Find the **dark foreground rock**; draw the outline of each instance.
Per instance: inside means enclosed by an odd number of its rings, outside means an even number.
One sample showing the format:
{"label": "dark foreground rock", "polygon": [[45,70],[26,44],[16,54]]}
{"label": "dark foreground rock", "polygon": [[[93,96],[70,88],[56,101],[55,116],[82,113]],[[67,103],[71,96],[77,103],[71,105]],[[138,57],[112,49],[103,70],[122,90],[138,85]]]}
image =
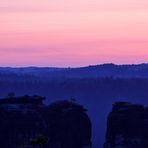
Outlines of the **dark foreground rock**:
{"label": "dark foreground rock", "polygon": [[82,106],[76,103],[69,101],[62,101],[56,102],[48,106],[44,105],[42,101],[46,98],[43,97],[35,96],[26,96],[22,97],[14,97],[2,99],[0,101],[0,147],[5,148],[45,148],[76,148],[91,147],[91,123],[88,116],[87,117],[86,111]]}
{"label": "dark foreground rock", "polygon": [[105,148],[148,148],[148,108],[138,104],[133,104],[126,102],[118,102],[114,104],[113,105],[112,112],[109,114],[108,119],[107,125],[106,140],[104,147]]}

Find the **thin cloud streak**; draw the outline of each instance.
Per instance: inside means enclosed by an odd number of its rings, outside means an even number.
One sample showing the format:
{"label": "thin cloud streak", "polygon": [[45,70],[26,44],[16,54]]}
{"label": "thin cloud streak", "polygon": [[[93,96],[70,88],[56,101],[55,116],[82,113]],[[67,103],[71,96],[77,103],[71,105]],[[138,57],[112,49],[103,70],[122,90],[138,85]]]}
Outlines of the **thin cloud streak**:
{"label": "thin cloud streak", "polygon": [[112,11],[132,11],[147,10],[148,8],[148,1],[146,0],[137,1],[133,0],[102,0],[104,1],[96,0],[57,0],[51,1],[43,0],[45,1],[37,0],[32,0],[28,1],[22,0],[6,0],[4,1],[0,1],[0,12],[24,12],[76,12],[74,13],[81,12],[89,12]]}

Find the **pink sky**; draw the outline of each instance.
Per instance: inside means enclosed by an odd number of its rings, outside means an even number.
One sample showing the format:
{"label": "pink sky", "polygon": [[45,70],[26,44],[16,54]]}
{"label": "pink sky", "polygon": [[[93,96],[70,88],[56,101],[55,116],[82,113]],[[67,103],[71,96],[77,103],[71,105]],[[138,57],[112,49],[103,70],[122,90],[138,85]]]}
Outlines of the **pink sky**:
{"label": "pink sky", "polygon": [[0,56],[1,54],[0,62],[0,66],[74,66],[79,66],[111,62],[119,64],[148,62],[148,0],[52,0],[28,0],[30,1],[22,0],[0,0]]}

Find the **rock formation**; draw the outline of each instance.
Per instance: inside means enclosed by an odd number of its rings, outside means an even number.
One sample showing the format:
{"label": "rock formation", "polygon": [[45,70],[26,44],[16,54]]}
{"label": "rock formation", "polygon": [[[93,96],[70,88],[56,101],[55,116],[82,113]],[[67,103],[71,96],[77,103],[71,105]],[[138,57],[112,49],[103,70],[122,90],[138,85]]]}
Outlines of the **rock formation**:
{"label": "rock formation", "polygon": [[37,96],[24,96],[22,97],[10,97],[0,100],[0,147],[5,148],[18,148],[22,147],[29,148],[31,147],[36,148],[44,147],[45,148],[82,148],[86,146],[91,147],[91,123],[86,113],[86,110],[80,105],[76,103],[69,101],[62,101],[56,102],[50,105],[45,105],[42,101],[46,98]]}
{"label": "rock formation", "polygon": [[133,104],[126,102],[118,102],[114,104],[113,105],[112,112],[109,114],[107,124],[106,141],[104,147],[105,148],[148,148],[148,108],[138,104]]}

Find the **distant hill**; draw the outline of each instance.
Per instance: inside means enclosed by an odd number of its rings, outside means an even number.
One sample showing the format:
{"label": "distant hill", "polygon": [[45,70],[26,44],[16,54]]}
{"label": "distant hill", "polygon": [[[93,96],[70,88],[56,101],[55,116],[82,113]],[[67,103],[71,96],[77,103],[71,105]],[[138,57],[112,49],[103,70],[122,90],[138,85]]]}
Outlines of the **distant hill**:
{"label": "distant hill", "polygon": [[26,95],[33,95],[46,96],[47,98],[46,103],[48,104],[60,99],[60,100],[71,99],[84,106],[88,109],[88,113],[91,120],[93,126],[92,130],[93,132],[92,136],[93,148],[103,147],[104,140],[105,136],[107,115],[111,111],[111,107],[114,102],[123,101],[135,103],[140,103],[144,104],[148,107],[148,64],[129,65],[102,64],[104,65],[97,65],[85,67],[75,68],[58,68],[46,67],[42,68],[38,67],[14,68],[8,67],[0,67],[0,97],[6,97],[7,94],[13,92],[19,96]]}
{"label": "distant hill", "polygon": [[95,78],[99,77],[103,78],[104,77],[123,78],[148,78],[148,64],[130,65],[123,65],[107,64],[104,64],[100,65],[94,65],[86,67],[74,68],[64,68],[40,67],[22,67],[18,68],[6,67],[0,67],[0,76],[6,76],[10,77],[10,75],[16,78],[21,76],[25,78],[27,76],[28,79],[29,77],[36,78],[44,78],[48,79],[59,78]]}

